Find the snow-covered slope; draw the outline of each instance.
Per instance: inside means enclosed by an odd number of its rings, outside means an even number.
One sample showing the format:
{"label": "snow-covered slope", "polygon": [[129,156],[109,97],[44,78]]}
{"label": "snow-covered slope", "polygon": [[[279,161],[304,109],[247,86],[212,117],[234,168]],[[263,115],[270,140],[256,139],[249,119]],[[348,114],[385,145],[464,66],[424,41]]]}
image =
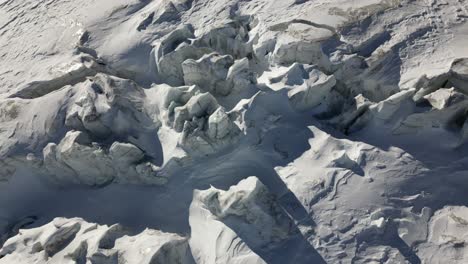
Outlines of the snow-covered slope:
{"label": "snow-covered slope", "polygon": [[468,255],[468,49],[468,2],[464,0],[374,0],[356,1],[334,0],[79,0],[0,0],[0,224],[1,236],[0,263],[339,263],[468,263]]}

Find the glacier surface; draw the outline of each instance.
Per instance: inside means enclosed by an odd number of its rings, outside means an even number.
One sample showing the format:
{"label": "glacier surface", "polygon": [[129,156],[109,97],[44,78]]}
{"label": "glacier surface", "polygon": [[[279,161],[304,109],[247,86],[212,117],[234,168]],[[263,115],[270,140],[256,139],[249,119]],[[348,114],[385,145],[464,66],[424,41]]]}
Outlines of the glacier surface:
{"label": "glacier surface", "polygon": [[464,0],[136,0],[0,0],[0,263],[157,264],[363,263],[458,264],[468,263],[468,35],[468,1]]}

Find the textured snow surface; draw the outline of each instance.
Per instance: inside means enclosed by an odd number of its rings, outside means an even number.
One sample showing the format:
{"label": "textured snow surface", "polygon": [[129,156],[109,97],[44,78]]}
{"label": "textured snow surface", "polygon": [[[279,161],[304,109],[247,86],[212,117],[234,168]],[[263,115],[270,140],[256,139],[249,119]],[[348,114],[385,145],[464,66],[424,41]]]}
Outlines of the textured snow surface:
{"label": "textured snow surface", "polygon": [[149,0],[0,0],[0,263],[156,264],[345,263],[421,263],[468,264],[468,39],[468,0],[457,0]]}

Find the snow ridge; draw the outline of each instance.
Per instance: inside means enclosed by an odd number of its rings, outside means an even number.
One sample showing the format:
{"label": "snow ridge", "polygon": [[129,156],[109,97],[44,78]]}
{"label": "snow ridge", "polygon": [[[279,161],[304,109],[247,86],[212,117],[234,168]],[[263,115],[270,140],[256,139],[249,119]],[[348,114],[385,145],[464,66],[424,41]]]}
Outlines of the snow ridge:
{"label": "snow ridge", "polygon": [[467,231],[468,75],[467,25],[468,3],[462,0],[275,1],[197,0],[16,1],[0,0],[0,147],[0,227],[2,238],[0,263],[250,263],[463,263],[468,262]]}

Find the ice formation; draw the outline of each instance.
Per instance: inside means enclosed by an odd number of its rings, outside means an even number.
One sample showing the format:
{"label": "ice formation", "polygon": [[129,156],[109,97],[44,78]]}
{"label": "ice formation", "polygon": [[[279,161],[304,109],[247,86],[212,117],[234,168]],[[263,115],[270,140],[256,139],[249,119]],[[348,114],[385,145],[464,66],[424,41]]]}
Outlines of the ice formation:
{"label": "ice formation", "polygon": [[0,0],[0,263],[152,263],[208,264],[293,263],[423,263],[460,264],[468,262],[468,39],[468,2],[464,0],[368,0],[364,1],[252,0],[76,0]]}

